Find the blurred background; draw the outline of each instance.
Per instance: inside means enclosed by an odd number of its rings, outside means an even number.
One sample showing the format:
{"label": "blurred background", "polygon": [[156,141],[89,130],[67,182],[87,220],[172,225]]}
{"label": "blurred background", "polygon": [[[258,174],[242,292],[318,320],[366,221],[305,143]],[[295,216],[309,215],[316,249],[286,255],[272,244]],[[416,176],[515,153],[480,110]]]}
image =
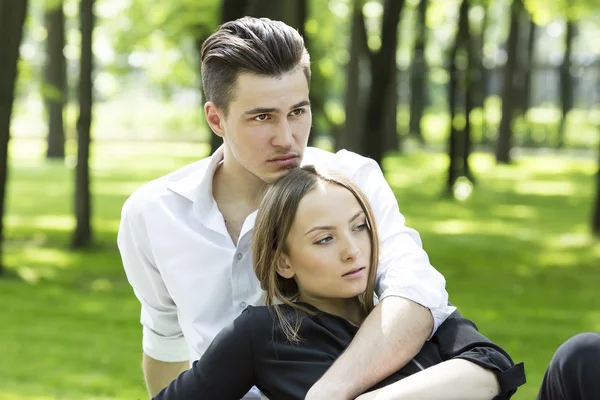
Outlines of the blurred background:
{"label": "blurred background", "polygon": [[204,122],[198,49],[219,23],[247,15],[283,20],[303,33],[312,59],[311,99],[313,107],[312,145],[331,150],[347,148],[379,161],[410,227],[418,229],[433,265],[446,276],[450,300],[488,336],[509,351],[516,361],[524,361],[529,381],[513,398],[533,399],[555,348],[579,331],[600,331],[600,173],[600,0],[172,0],[0,0],[0,239],[0,399],[137,399],[146,397],[141,370],[141,334],[138,303],[124,275],[115,240],[124,199],[144,183],[207,155],[220,144]]}

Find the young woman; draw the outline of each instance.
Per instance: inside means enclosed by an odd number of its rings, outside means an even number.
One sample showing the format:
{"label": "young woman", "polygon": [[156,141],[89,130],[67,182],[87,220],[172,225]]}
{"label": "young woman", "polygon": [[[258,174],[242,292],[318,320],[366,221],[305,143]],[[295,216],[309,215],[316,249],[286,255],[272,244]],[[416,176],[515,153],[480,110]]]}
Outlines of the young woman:
{"label": "young woman", "polygon": [[[257,386],[270,400],[285,399],[304,399],[306,393],[350,343],[362,322],[375,305],[374,289],[379,250],[376,223],[370,205],[361,190],[344,177],[318,171],[308,166],[293,170],[268,189],[260,205],[254,229],[253,249],[255,272],[266,294],[266,306],[248,308],[227,328],[220,332],[201,359],[157,395],[155,399],[239,399],[253,386]],[[455,312],[437,331],[410,363],[362,395],[359,399],[508,399],[524,381],[523,365],[515,366],[508,354],[479,333],[472,323]],[[428,379],[436,375],[435,384]]]}

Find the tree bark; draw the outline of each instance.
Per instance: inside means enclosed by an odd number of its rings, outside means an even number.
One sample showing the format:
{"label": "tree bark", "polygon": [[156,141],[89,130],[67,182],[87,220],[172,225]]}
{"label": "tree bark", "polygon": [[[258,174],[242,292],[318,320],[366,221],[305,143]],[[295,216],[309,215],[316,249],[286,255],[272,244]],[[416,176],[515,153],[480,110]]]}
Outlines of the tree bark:
{"label": "tree bark", "polygon": [[424,112],[427,92],[426,73],[425,47],[427,27],[426,26],[426,15],[428,0],[421,0],[418,7],[417,30],[411,70],[411,86],[410,93],[411,97],[410,104],[410,121],[409,126],[410,134],[417,138],[421,145],[425,144],[421,126],[421,122]]}
{"label": "tree bark", "polygon": [[61,1],[55,7],[46,10],[45,19],[48,33],[47,38],[47,56],[45,72],[45,78],[46,84],[43,90],[44,94],[48,118],[47,158],[51,158],[64,159],[65,153],[65,138],[63,117],[63,113],[67,88],[66,71],[66,60],[63,51],[65,44],[65,21],[63,9],[63,2]]}
{"label": "tree bark", "polygon": [[335,141],[336,150],[345,149],[361,154],[364,154],[362,138],[363,129],[364,125],[365,93],[361,84],[361,66],[367,65],[370,69],[370,55],[367,43],[366,29],[364,23],[364,18],[360,4],[360,0],[354,0],[354,3],[351,26],[350,49],[349,48],[350,57],[346,72],[345,111],[345,126],[343,131],[338,134]]}
{"label": "tree bark", "polygon": [[468,37],[468,30],[465,31],[465,23],[468,29],[468,0],[463,0],[460,7],[458,26],[458,30],[455,37],[455,41],[449,56],[449,71],[450,77],[447,90],[450,121],[450,129],[448,149],[449,161],[446,190],[448,194],[453,193],[453,189],[458,177],[464,174],[464,162],[465,146],[464,136],[466,128],[461,133],[457,128],[455,122],[457,106],[457,98],[459,93],[466,93],[464,78],[462,88],[459,88],[459,73],[456,62],[456,58],[459,48],[464,47],[466,43],[465,33]]}
{"label": "tree bark", "polygon": [[383,168],[382,164],[384,152],[384,138],[383,125],[385,108],[386,90],[386,86],[390,79],[390,75],[393,71],[392,66],[396,66],[396,53],[398,37],[398,26],[401,11],[405,3],[404,0],[385,0],[381,36],[381,48],[375,56],[371,71],[371,90],[367,107],[365,121],[363,142],[366,155],[374,160]]}
{"label": "tree bark", "polygon": [[464,78],[465,110],[465,125],[463,135],[462,173],[466,177],[473,183],[475,180],[470,165],[469,161],[472,148],[472,136],[471,114],[475,106],[475,89],[477,85],[477,75],[478,71],[475,50],[475,41],[471,38],[468,13],[470,8],[470,0],[463,0],[462,11],[459,31],[460,33],[462,44],[466,50],[468,63]]}
{"label": "tree bark", "polygon": [[572,21],[567,21],[566,27],[565,42],[566,48],[561,67],[560,76],[560,83],[561,101],[562,105],[561,109],[562,113],[558,133],[557,148],[563,148],[564,146],[566,129],[566,120],[569,112],[573,106],[573,93],[571,73],[571,60],[573,39],[575,35],[575,23]]}
{"label": "tree bark", "polygon": [[521,0],[513,0],[511,7],[510,30],[507,45],[507,61],[504,70],[502,93],[502,113],[496,150],[496,159],[497,163],[511,163],[511,158],[510,153],[512,146],[512,126],[514,106],[515,101],[514,96],[514,80],[517,64],[517,54],[519,31],[519,20],[523,7]]}
{"label": "tree bark", "polygon": [[95,19],[93,9],[95,0],[81,0],[80,9],[81,50],[80,65],[79,100],[80,109],[79,116],[77,123],[78,147],[76,173],[75,198],[75,207],[76,227],[72,239],[72,247],[78,249],[90,246],[92,239],[89,158],[90,150],[93,95],[93,83],[92,79],[93,67],[93,55],[92,44]]}
{"label": "tree bark", "polygon": [[595,205],[593,210],[592,219],[592,231],[595,236],[600,236],[600,147],[599,145],[598,164],[598,170],[596,174],[596,198]]}
{"label": "tree bark", "polygon": [[0,37],[4,46],[0,52],[0,275],[4,274],[4,266],[2,254],[2,247],[4,239],[4,218],[8,162],[8,145],[10,137],[10,123],[15,93],[15,89],[18,73],[19,49],[23,34],[23,28],[29,2],[25,0],[18,1],[6,0],[0,0]]}
{"label": "tree bark", "polygon": [[394,62],[393,70],[390,74],[390,80],[388,81],[386,95],[383,125],[384,139],[384,152],[396,152],[400,151],[400,146],[401,146],[397,124],[398,94],[397,90],[398,82],[397,75],[398,77],[398,70]]}
{"label": "tree bark", "polygon": [[529,123],[528,112],[532,105],[531,102],[531,83],[534,70],[535,58],[534,56],[536,39],[536,25],[531,16],[530,15],[527,42],[527,52],[525,61],[526,67],[524,86],[524,92],[523,107],[527,123],[526,126],[526,132],[524,140],[525,145],[533,145],[531,124]]}

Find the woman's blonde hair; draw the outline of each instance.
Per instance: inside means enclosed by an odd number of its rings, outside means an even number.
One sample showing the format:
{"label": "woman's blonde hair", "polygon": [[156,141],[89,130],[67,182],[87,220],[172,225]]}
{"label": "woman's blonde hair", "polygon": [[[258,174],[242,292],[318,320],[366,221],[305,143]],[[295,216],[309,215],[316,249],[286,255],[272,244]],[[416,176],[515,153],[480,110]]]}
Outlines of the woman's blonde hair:
{"label": "woman's blonde hair", "polygon": [[[367,197],[358,186],[340,174],[319,171],[313,166],[305,166],[293,170],[268,188],[260,204],[254,228],[252,249],[254,261],[254,271],[266,295],[265,302],[267,306],[275,305],[277,300],[293,309],[314,315],[312,311],[294,302],[299,296],[298,287],[294,279],[286,279],[278,274],[277,267],[282,255],[287,251],[287,238],[293,223],[301,199],[321,182],[342,186],[352,193],[365,213],[371,244],[371,258],[366,291],[358,297],[362,308],[366,315],[374,308],[374,287],[379,255],[379,242],[374,214]],[[293,342],[300,342],[299,332],[301,321],[298,313],[283,314],[279,306],[274,306],[273,309],[287,339]]]}

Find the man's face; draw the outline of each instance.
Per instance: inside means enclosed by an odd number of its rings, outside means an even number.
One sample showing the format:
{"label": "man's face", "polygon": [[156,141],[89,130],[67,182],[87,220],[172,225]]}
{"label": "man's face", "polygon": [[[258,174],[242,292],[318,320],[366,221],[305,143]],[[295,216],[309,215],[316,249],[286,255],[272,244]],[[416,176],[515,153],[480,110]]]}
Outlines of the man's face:
{"label": "man's face", "polygon": [[247,73],[240,73],[237,78],[227,117],[221,120],[222,132],[226,146],[226,161],[241,169],[249,172],[267,183],[273,182],[280,178],[291,168],[299,167],[307,144],[312,118],[309,100],[309,85],[300,66],[294,70],[280,77],[272,77]]}

